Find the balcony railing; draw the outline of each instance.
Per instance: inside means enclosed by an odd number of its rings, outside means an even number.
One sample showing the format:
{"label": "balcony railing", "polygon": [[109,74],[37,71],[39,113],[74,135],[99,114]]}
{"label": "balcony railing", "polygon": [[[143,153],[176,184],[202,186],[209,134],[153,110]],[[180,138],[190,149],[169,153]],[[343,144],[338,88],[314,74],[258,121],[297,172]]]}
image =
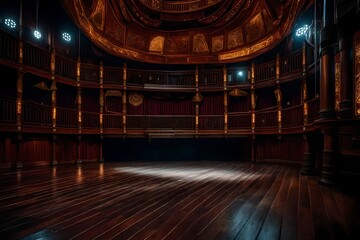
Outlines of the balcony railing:
{"label": "balcony railing", "polygon": [[255,124],[255,128],[276,128],[278,125],[278,111],[276,110],[270,110],[272,111],[257,112],[255,113],[256,119]]}
{"label": "balcony railing", "polygon": [[109,84],[117,84],[122,85],[123,83],[123,68],[117,67],[104,67],[103,70],[103,82]]}
{"label": "balcony railing", "polygon": [[56,120],[57,126],[62,127],[74,128],[78,127],[78,114],[77,110],[71,109],[57,108],[57,118]]}
{"label": "balcony railing", "polygon": [[156,116],[158,115],[150,116],[141,116],[131,115],[127,117],[127,128],[130,129],[157,130],[155,129],[170,130],[191,130],[195,128],[195,116],[173,115],[166,115]]}
{"label": "balcony railing", "polygon": [[23,64],[31,66],[48,72],[50,71],[50,67],[51,57],[49,52],[43,50],[26,43],[24,43],[24,51]]}
{"label": "balcony railing", "polygon": [[301,51],[297,51],[295,52],[290,54],[286,56],[281,57],[280,60],[280,77],[286,76],[292,74],[297,73],[302,71],[302,56]]}
{"label": "balcony railing", "polygon": [[299,126],[303,125],[304,120],[303,111],[303,105],[297,105],[299,106],[289,107],[291,108],[282,109],[282,125],[284,128],[288,127]]}
{"label": "balcony railing", "polygon": [[202,86],[221,86],[224,84],[223,69],[217,69],[213,70],[203,70],[199,71],[199,85]]}
{"label": "balcony railing", "polygon": [[99,77],[100,69],[99,71],[99,66],[91,64],[86,64],[82,63],[80,69],[80,79],[81,81],[96,82],[98,83],[100,78]]}
{"label": "balcony railing", "polygon": [[199,118],[199,129],[202,130],[223,130],[224,128],[224,116],[222,115],[200,115]]}
{"label": "balcony railing", "polygon": [[320,102],[319,98],[315,98],[315,99],[309,101],[308,104],[308,123],[313,123],[319,116]]}
{"label": "balcony railing", "polygon": [[0,97],[0,121],[6,123],[16,123],[16,100],[12,98],[4,97]]}
{"label": "balcony railing", "polygon": [[23,124],[26,125],[30,125],[51,126],[52,124],[52,110],[51,106],[42,105],[34,103],[27,102],[23,102]]}
{"label": "balcony railing", "polygon": [[272,61],[261,64],[255,66],[255,82],[259,82],[263,81],[274,80],[276,77],[276,64],[275,60],[273,61]]}
{"label": "balcony railing", "polygon": [[17,61],[18,59],[18,55],[19,43],[18,39],[15,38],[4,32],[0,30],[0,58],[11,59],[9,60]]}
{"label": "balcony railing", "polygon": [[246,129],[250,129],[251,127],[251,113],[247,112],[234,112],[232,113],[228,113],[228,128],[229,130]]}
{"label": "balcony railing", "polygon": [[86,111],[82,112],[82,126],[85,128],[99,128],[99,113],[89,112],[84,112]]}
{"label": "balcony railing", "polygon": [[70,59],[57,55],[56,54],[55,67],[55,74],[61,76],[76,80],[76,61]]}

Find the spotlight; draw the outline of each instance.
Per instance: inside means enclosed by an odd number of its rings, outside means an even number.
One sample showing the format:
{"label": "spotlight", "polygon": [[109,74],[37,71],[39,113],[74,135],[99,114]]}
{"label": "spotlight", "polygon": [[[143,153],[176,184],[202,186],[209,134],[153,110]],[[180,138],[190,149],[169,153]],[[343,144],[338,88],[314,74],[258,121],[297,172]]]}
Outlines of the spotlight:
{"label": "spotlight", "polygon": [[297,29],[295,33],[295,35],[299,37],[305,35],[306,35],[307,32],[309,28],[308,25],[304,25],[304,26]]}
{"label": "spotlight", "polygon": [[242,77],[244,73],[242,72],[244,71],[239,71],[238,74],[238,76]]}
{"label": "spotlight", "polygon": [[37,39],[41,39],[42,35],[41,34],[38,30],[34,30],[34,37]]}
{"label": "spotlight", "polygon": [[4,22],[5,24],[5,25],[11,28],[15,28],[16,26],[16,22],[14,20],[7,18],[7,20],[6,18]]}
{"label": "spotlight", "polygon": [[69,33],[65,32],[61,34],[63,35],[62,36],[65,41],[70,42],[71,40],[71,35]]}

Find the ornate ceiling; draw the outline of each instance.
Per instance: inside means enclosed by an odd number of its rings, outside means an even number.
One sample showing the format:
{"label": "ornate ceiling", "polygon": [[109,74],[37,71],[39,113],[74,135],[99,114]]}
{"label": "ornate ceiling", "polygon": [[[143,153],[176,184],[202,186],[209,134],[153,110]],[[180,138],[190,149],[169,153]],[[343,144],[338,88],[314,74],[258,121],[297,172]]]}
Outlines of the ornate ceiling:
{"label": "ornate ceiling", "polygon": [[214,63],[242,61],[252,58],[272,48],[284,38],[290,31],[298,14],[310,5],[313,0],[176,0],[63,0],[65,8],[79,26],[92,41],[105,50],[114,55],[140,61],[165,64],[204,63]]}

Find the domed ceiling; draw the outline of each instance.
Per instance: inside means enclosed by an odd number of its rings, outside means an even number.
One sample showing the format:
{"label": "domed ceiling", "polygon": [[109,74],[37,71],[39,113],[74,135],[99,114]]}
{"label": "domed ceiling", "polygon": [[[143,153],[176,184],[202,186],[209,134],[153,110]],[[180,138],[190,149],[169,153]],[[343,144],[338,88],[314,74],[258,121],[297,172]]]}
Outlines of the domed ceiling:
{"label": "domed ceiling", "polygon": [[78,25],[93,42],[111,54],[139,61],[166,64],[207,63],[222,63],[248,60],[272,48],[284,38],[290,31],[298,14],[311,4],[313,0],[176,0],[63,0],[65,8]]}

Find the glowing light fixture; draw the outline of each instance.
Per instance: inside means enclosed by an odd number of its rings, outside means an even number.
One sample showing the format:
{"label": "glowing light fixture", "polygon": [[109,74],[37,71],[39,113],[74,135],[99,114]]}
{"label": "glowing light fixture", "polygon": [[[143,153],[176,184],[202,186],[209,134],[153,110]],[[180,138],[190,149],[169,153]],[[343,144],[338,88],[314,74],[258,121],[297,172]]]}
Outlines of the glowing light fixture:
{"label": "glowing light fixture", "polygon": [[295,35],[299,37],[305,35],[306,35],[306,34],[309,29],[308,25],[305,25],[301,27],[296,30]]}
{"label": "glowing light fixture", "polygon": [[38,30],[35,30],[34,33],[33,32],[35,38],[37,39],[41,39],[42,35],[41,34]]}
{"label": "glowing light fixture", "polygon": [[238,76],[242,77],[244,75],[243,71],[239,71],[238,74]]}
{"label": "glowing light fixture", "polygon": [[65,41],[70,42],[71,40],[71,35],[69,33],[65,32],[61,34],[63,35],[62,36]]}
{"label": "glowing light fixture", "polygon": [[16,22],[13,20],[9,18],[7,18],[7,20],[6,18],[4,22],[5,24],[5,25],[11,28],[15,28],[16,26]]}

